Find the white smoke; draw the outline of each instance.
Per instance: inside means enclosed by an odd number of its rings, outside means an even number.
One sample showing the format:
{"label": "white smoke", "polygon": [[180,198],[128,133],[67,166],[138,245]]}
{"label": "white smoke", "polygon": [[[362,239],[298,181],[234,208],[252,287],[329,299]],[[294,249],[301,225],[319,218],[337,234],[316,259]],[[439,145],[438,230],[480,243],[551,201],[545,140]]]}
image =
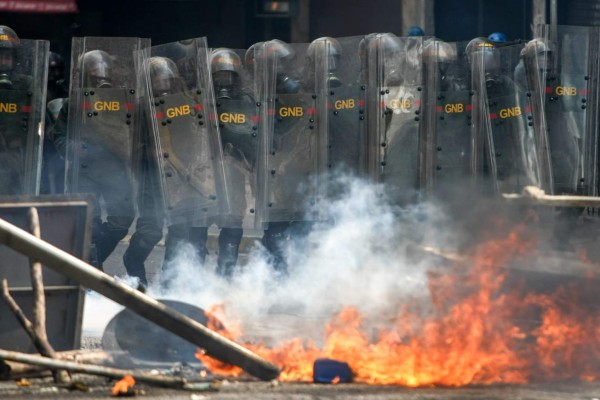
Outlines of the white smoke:
{"label": "white smoke", "polygon": [[286,244],[285,256],[289,267],[289,275],[284,277],[277,274],[269,263],[265,249],[258,244],[250,252],[248,261],[229,283],[214,273],[214,260],[207,258],[206,267],[201,267],[191,248],[182,248],[175,263],[176,275],[168,292],[152,287],[148,293],[155,297],[184,301],[203,308],[222,303],[226,312],[224,325],[233,322],[240,325],[247,339],[265,340],[271,344],[280,340],[299,336],[319,340],[330,317],[349,305],[355,307],[372,320],[380,319],[410,299],[418,298],[427,302],[427,265],[410,254],[416,243],[424,241],[430,243],[447,242],[449,237],[441,237],[446,217],[431,204],[423,204],[405,210],[389,204],[381,187],[362,180],[345,177],[339,181],[346,192],[339,199],[327,202],[326,214],[330,217],[328,222],[315,224],[307,237]]}

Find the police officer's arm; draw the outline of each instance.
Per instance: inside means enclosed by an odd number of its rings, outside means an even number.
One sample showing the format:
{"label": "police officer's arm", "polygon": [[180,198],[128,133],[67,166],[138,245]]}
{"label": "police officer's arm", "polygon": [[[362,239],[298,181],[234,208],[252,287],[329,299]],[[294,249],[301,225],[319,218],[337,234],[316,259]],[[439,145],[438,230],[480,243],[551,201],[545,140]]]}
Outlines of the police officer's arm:
{"label": "police officer's arm", "polygon": [[67,130],[68,124],[68,115],[69,103],[68,98],[63,104],[58,117],[56,121],[52,126],[48,134],[50,139],[53,143],[58,153],[64,158],[66,153]]}

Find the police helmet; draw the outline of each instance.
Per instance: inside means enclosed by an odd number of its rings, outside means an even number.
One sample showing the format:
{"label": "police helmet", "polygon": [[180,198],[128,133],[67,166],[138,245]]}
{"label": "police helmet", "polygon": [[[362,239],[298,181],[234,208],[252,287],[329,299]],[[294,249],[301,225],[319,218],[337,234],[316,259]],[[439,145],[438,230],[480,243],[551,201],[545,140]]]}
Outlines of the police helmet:
{"label": "police helmet", "polygon": [[341,56],[342,50],[340,43],[336,39],[329,37],[323,37],[313,40],[308,47],[306,56],[309,67],[313,67],[318,60],[316,55],[320,53],[327,56],[328,62],[328,70],[333,71],[338,68],[339,60]]}
{"label": "police helmet", "polygon": [[258,42],[249,47],[245,54],[244,61],[245,64],[249,71],[253,71],[254,69],[256,52],[258,52],[260,47],[265,43],[263,42]]}
{"label": "police helmet", "polygon": [[100,88],[109,88],[113,87],[114,61],[112,57],[106,52],[102,50],[94,50],[84,53],[81,58],[80,63],[82,69],[84,86]]}
{"label": "police helmet", "polygon": [[236,95],[235,91],[239,84],[242,65],[241,64],[241,59],[237,53],[230,49],[224,48],[219,48],[212,51],[210,59],[210,65],[213,83],[217,92],[217,97],[222,98],[230,98]]}
{"label": "police helmet", "polygon": [[295,56],[295,52],[291,45],[285,42],[278,39],[274,39],[265,43],[265,48],[269,57],[273,57],[279,60],[284,63],[291,62]]}
{"label": "police helmet", "polygon": [[507,42],[507,37],[504,33],[500,32],[494,32],[488,36],[488,39],[492,42],[496,44],[499,44]]}
{"label": "police helmet", "polygon": [[407,36],[411,37],[418,36],[424,36],[424,32],[422,28],[418,26],[412,26],[408,29]]}
{"label": "police helmet", "polygon": [[478,37],[471,40],[467,45],[465,50],[469,63],[473,62],[473,56],[476,52],[481,53],[481,52],[486,53],[492,53],[496,45],[487,38],[483,37]]}
{"label": "police helmet", "polygon": [[64,68],[64,62],[63,57],[59,54],[53,51],[49,52],[49,68],[53,68],[60,69]]}
{"label": "police helmet", "polygon": [[240,74],[242,66],[240,57],[237,53],[230,49],[224,48],[217,48],[211,52],[210,63],[211,73],[215,73],[221,71],[228,71]]}
{"label": "police helmet", "polygon": [[[1,68],[3,75],[13,69],[17,61],[18,57],[18,52],[21,45],[20,40],[14,31],[14,30],[7,26],[0,25],[0,51],[10,54],[10,57],[12,57],[12,63],[3,63]],[[2,85],[4,85],[8,82],[2,82]]]}
{"label": "police helmet", "polygon": [[163,95],[180,91],[183,89],[182,79],[176,64],[173,60],[165,57],[150,57],[147,62],[154,97],[159,97]]}
{"label": "police helmet", "polygon": [[20,40],[17,35],[13,29],[9,27],[4,25],[0,25],[0,49],[9,49],[13,51],[16,56],[16,53],[20,47]]}

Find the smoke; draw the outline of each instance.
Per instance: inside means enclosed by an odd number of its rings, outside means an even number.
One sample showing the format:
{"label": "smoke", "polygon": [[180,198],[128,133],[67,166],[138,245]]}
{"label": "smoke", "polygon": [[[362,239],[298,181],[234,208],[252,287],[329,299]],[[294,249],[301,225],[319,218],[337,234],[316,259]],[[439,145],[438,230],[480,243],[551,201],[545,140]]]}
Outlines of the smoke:
{"label": "smoke", "polygon": [[214,274],[214,260],[209,257],[203,268],[191,247],[182,246],[175,261],[175,274],[168,292],[152,286],[148,294],[156,297],[183,301],[204,308],[220,303],[225,309],[224,325],[235,324],[240,326],[246,340],[256,338],[272,343],[301,335],[318,341],[329,318],[346,306],[353,306],[373,320],[380,319],[387,313],[398,311],[398,307],[410,301],[419,300],[420,304],[427,304],[427,261],[421,257],[414,257],[420,242],[449,244],[453,235],[441,227],[448,226],[448,217],[441,209],[430,203],[404,208],[391,205],[382,186],[351,177],[340,177],[336,186],[344,189],[336,199],[325,202],[325,214],[330,218],[325,222],[315,223],[309,233],[285,244],[285,256],[289,269],[287,277],[277,273],[269,263],[269,256],[258,242],[250,252],[247,261],[230,282]]}

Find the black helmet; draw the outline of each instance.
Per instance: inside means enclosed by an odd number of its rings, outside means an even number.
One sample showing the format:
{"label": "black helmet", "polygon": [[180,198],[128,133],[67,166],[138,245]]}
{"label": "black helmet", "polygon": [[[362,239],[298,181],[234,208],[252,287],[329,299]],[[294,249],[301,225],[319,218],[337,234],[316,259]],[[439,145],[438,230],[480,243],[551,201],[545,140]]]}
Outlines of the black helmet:
{"label": "black helmet", "polygon": [[82,69],[83,79],[83,83],[85,87],[108,88],[113,87],[114,61],[112,57],[107,52],[100,50],[93,50],[85,53],[81,56],[80,65]]}
{"label": "black helmet", "polygon": [[146,60],[152,86],[153,96],[158,97],[184,90],[182,79],[176,64],[171,59],[164,57],[152,57]]}
{"label": "black helmet", "polygon": [[317,53],[320,52],[327,55],[328,63],[328,71],[333,71],[337,70],[342,51],[341,45],[336,39],[329,37],[323,37],[313,40],[308,47],[306,56],[309,66],[314,66],[314,64],[317,60]]}
{"label": "black helmet", "polygon": [[48,83],[56,83],[64,79],[64,62],[62,57],[59,53],[51,52],[50,51],[49,56]]}
{"label": "black helmet", "polygon": [[4,53],[3,61],[0,65],[0,74],[2,74],[0,85],[4,87],[13,86],[7,76],[8,73],[13,70],[16,65],[18,57],[18,52],[21,44],[19,39],[15,32],[10,28],[8,26],[0,25],[0,52]]}
{"label": "black helmet", "polygon": [[59,54],[55,52],[49,52],[49,68],[55,68],[60,69],[64,68],[64,62],[63,57]]}
{"label": "black helmet", "polygon": [[16,53],[20,47],[20,40],[14,30],[7,26],[0,25],[0,49],[8,49],[12,50]]}
{"label": "black helmet", "polygon": [[222,71],[228,71],[240,74],[242,66],[241,63],[241,59],[237,53],[230,49],[224,48],[217,48],[211,52],[210,61],[211,73]]}
{"label": "black helmet", "polygon": [[248,71],[252,72],[254,71],[255,59],[256,54],[255,54],[264,43],[265,42],[258,42],[249,47],[245,54],[244,61],[245,64]]}
{"label": "black helmet", "polygon": [[501,67],[496,50],[496,45],[487,38],[483,37],[472,39],[467,45],[465,51],[470,65],[472,69],[475,68],[482,71],[488,76],[492,75],[500,70]]}
{"label": "black helmet", "polygon": [[283,64],[291,62],[295,56],[295,52],[291,45],[278,39],[274,39],[265,43],[265,47],[266,53],[268,57],[275,58]]}
{"label": "black helmet", "polygon": [[230,49],[223,48],[219,48],[212,51],[210,59],[211,73],[217,98],[231,98],[237,96],[237,90],[239,86],[239,82],[242,67],[241,63],[241,59],[237,53]]}
{"label": "black helmet", "polygon": [[478,53],[492,54],[495,48],[495,44],[485,37],[479,37],[471,40],[467,45],[465,51],[467,56],[469,63],[473,63],[473,54]]}

